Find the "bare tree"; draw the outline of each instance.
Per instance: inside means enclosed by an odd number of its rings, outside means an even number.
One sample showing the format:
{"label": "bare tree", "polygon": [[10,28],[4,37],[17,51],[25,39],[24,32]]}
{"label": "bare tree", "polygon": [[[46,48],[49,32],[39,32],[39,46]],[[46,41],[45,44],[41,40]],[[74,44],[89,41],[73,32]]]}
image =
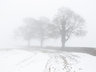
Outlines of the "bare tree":
{"label": "bare tree", "polygon": [[47,32],[48,33],[47,27],[48,29],[49,20],[46,18],[40,18],[38,21],[37,26],[36,30],[37,29],[36,33],[37,37],[40,41],[41,45],[40,43],[41,47],[43,47],[44,40],[48,38],[47,34],[48,36]]}
{"label": "bare tree", "polygon": [[34,35],[35,31],[35,28],[36,20],[32,18],[25,18],[24,21],[24,25],[18,28],[15,33],[17,37],[18,36],[22,38],[28,42],[28,47],[32,46],[31,45],[31,39],[34,38],[35,38],[35,33]]}
{"label": "bare tree", "polygon": [[86,31],[84,29],[84,25],[85,21],[82,17],[75,13],[71,10],[66,8],[60,8],[58,11],[57,15],[55,16],[54,20],[53,20],[57,28],[57,30],[59,33],[61,37],[62,48],[66,47],[65,46],[66,41],[68,41],[72,35],[75,35],[80,36],[85,35]]}
{"label": "bare tree", "polygon": [[36,32],[37,36],[37,37],[40,41],[41,45],[42,48],[43,46],[43,44],[46,39],[51,38],[55,35],[52,35],[53,32],[51,31],[55,30],[54,27],[55,29],[54,25],[52,25],[50,20],[46,17],[40,17],[42,18],[38,19],[37,32],[36,30],[37,34]]}
{"label": "bare tree", "polygon": [[54,25],[50,23],[52,22],[46,17],[42,17],[38,19],[29,18],[25,18],[24,21],[25,25],[19,28],[17,32],[19,36],[21,36],[23,39],[28,41],[28,47],[30,47],[30,43],[31,39],[34,39],[32,38],[40,40],[40,46],[43,47],[43,44],[46,39],[56,37],[57,31],[54,30],[56,30]]}

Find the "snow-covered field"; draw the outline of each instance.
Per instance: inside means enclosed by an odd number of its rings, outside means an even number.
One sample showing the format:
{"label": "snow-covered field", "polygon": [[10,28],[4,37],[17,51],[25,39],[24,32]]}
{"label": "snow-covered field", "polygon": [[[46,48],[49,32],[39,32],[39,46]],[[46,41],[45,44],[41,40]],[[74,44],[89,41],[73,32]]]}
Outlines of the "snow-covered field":
{"label": "snow-covered field", "polygon": [[38,50],[28,51],[20,49],[13,49],[11,50],[1,50],[0,53],[0,72],[96,72],[96,57],[88,54],[80,53],[71,53],[60,51],[51,51],[53,52],[47,51],[49,52],[45,51]]}

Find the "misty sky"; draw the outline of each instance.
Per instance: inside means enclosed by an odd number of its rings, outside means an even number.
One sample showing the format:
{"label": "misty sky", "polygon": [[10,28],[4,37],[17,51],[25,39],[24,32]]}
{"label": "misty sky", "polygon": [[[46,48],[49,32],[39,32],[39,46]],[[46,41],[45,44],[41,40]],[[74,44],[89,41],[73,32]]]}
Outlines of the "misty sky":
{"label": "misty sky", "polygon": [[67,7],[74,11],[74,12],[78,14],[84,18],[86,22],[86,29],[88,32],[86,36],[85,37],[75,38],[72,39],[67,42],[67,45],[70,46],[83,46],[96,47],[96,19],[95,21],[96,17],[96,0],[0,0],[0,48],[6,47],[10,48],[8,47],[13,47],[19,44],[15,44],[18,42],[16,41],[15,41],[13,32],[21,25],[23,25],[23,23],[22,19],[26,17],[39,18],[41,16],[45,16],[51,19],[52,19],[54,15],[55,15],[58,8],[63,7]]}

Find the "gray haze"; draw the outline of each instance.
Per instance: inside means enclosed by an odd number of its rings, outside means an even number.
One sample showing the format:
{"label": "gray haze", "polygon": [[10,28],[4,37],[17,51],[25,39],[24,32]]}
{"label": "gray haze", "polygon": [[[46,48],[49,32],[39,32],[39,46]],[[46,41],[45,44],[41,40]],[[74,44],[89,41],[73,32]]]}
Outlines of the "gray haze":
{"label": "gray haze", "polygon": [[[92,47],[96,47],[96,37],[95,39],[96,35],[95,30],[96,30],[95,26],[96,22],[95,18],[96,16],[96,1],[94,0],[0,0],[0,48],[6,48],[13,47],[17,46],[21,44],[22,46],[22,42],[24,45],[24,42],[22,40],[20,41],[14,39],[14,30],[16,30],[19,26],[23,25],[23,23],[22,19],[28,17],[37,18],[41,16],[45,16],[51,19],[52,19],[54,15],[55,15],[58,8],[63,7],[67,7],[71,9],[75,12],[77,13],[85,19],[86,23],[85,26],[86,24],[86,29],[88,32],[86,36],[84,37],[82,37],[78,38],[74,37],[70,40],[67,42],[67,46],[81,46]],[[52,44],[58,44],[54,42],[56,41],[50,42],[51,43],[47,42],[49,45]],[[38,43],[39,42],[34,42],[34,44]],[[83,39],[83,43],[82,41]]]}

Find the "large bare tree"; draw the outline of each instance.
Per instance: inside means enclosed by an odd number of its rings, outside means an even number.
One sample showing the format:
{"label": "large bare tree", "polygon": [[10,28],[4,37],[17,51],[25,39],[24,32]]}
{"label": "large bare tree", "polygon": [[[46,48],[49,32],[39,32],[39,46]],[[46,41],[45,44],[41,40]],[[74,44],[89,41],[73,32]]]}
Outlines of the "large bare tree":
{"label": "large bare tree", "polygon": [[85,20],[80,16],[71,10],[66,8],[60,8],[58,11],[58,12],[53,21],[54,21],[55,26],[57,27],[57,31],[58,31],[61,37],[62,48],[63,48],[65,47],[65,43],[69,40],[72,35],[75,35],[80,36],[85,35],[86,31],[84,30],[84,26]]}

